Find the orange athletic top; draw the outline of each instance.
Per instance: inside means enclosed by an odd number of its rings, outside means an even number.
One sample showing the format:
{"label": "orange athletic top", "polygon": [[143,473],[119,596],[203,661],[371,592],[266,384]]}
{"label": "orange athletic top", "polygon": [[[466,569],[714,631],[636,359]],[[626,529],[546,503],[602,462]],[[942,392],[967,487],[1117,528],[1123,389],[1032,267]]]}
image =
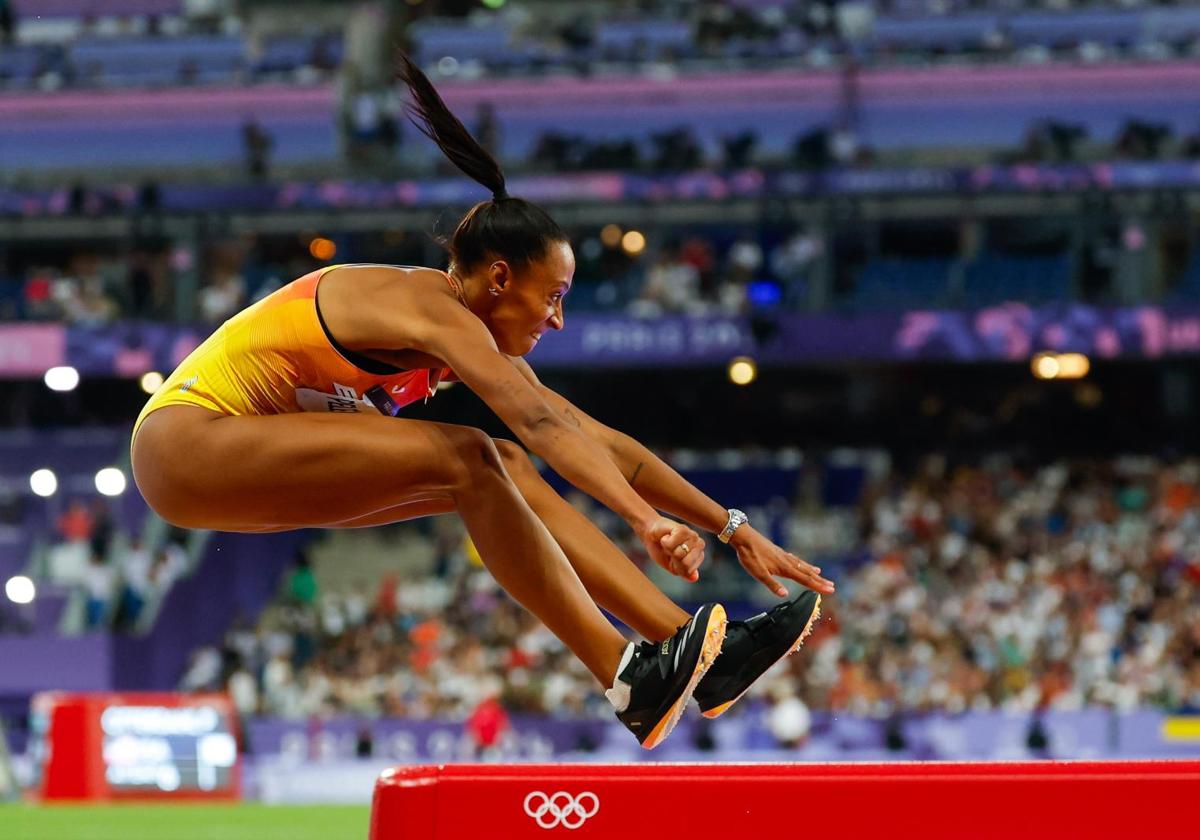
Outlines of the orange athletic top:
{"label": "orange athletic top", "polygon": [[228,415],[265,415],[304,411],[347,413],[376,412],[394,415],[405,405],[433,395],[440,381],[454,377],[450,368],[401,370],[343,349],[328,332],[316,304],[316,289],[322,277],[337,265],[317,270],[285,286],[231,317],[188,356],[149,399],[134,424],[134,436],[149,413],[169,405],[195,405]]}

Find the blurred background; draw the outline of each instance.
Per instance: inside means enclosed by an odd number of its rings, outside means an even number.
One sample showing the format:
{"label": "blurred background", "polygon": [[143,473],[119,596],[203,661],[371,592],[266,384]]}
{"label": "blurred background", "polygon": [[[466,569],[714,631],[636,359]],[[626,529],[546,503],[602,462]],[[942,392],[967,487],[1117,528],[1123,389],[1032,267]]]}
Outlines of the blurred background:
{"label": "blurred background", "polygon": [[[838,760],[1180,757],[1200,752],[1200,5],[1146,0],[741,0],[734,2],[471,0],[380,2],[228,0],[0,0],[0,582],[1,794],[43,790],[49,745],[44,691],[226,693],[236,711],[227,728],[240,746],[240,796],[267,803],[368,802],[374,775],[391,763],[475,760]],[[405,120],[393,70],[397,48],[409,50],[464,121],[506,166],[510,192],[543,204],[570,233],[579,263],[563,333],[550,335],[528,359],[545,382],[599,419],[647,443],[701,488],[838,582],[811,639],[719,722],[689,715],[662,748],[645,755],[620,727],[591,677],[544,628],[500,592],[452,516],[362,531],[236,535],[175,530],[146,508],[128,474],[129,429],[148,392],[224,318],[317,266],[349,261],[445,266],[438,239],[482,193]],[[720,599],[739,618],[772,602],[715,540],[698,585],[660,574],[618,519],[561,483],[557,486],[681,604]],[[465,422],[511,438],[476,397],[455,385],[405,416]],[[126,782],[143,795],[181,782],[155,774]]]}

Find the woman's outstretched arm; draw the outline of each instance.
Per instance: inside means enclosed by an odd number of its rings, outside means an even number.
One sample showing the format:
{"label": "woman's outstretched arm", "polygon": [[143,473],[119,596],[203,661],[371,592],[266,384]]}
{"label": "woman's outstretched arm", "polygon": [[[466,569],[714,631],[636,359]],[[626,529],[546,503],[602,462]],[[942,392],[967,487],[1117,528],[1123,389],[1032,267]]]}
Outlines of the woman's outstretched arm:
{"label": "woman's outstretched arm", "polygon": [[[601,446],[633,489],[650,505],[714,534],[723,531],[727,521],[727,510],[702,492],[637,440],[594,419],[552,390],[541,384],[530,366],[522,358],[509,357],[513,363],[537,389],[545,401],[567,421]],[[775,545],[746,523],[738,528],[730,542],[746,571],[778,595],[786,594],[774,577],[785,577],[824,594],[832,593],[835,587],[832,582],[820,576],[820,570]]]}

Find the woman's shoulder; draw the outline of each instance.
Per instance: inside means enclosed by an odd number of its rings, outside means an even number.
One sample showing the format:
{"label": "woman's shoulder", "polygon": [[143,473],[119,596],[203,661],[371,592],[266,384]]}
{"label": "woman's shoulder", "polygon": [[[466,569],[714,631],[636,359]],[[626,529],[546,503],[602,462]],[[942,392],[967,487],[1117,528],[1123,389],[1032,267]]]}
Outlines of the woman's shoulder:
{"label": "woman's shoulder", "polygon": [[445,313],[443,308],[458,305],[444,273],[434,268],[369,264],[351,264],[332,270],[322,279],[319,300],[320,308],[335,335],[346,335],[345,345],[353,350],[362,347],[392,347],[409,334],[422,334],[426,321],[435,322]]}
{"label": "woman's shoulder", "polygon": [[327,267],[324,271],[325,276],[337,273],[344,275],[353,275],[357,277],[376,277],[385,278],[392,281],[396,280],[398,275],[402,275],[414,278],[428,276],[445,278],[448,274],[443,270],[431,267],[411,265],[368,263],[346,263]]}
{"label": "woman's shoulder", "polygon": [[446,272],[430,267],[364,263],[333,266],[325,271],[321,281],[322,288],[321,292],[322,302],[328,297],[347,298],[360,306],[372,306],[384,301],[394,301],[410,295],[426,295],[431,288],[449,289]]}

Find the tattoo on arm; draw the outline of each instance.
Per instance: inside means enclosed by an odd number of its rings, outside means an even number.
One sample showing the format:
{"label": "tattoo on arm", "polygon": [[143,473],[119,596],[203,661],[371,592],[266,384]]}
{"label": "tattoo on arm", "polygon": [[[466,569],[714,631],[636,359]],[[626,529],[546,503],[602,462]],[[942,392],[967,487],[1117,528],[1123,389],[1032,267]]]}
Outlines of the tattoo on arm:
{"label": "tattoo on arm", "polygon": [[635,484],[637,478],[644,465],[644,462],[640,462],[637,466],[629,480],[629,483],[631,487]]}
{"label": "tattoo on arm", "polygon": [[582,424],[578,417],[569,409],[564,410],[564,416],[577,428],[581,428]]}

